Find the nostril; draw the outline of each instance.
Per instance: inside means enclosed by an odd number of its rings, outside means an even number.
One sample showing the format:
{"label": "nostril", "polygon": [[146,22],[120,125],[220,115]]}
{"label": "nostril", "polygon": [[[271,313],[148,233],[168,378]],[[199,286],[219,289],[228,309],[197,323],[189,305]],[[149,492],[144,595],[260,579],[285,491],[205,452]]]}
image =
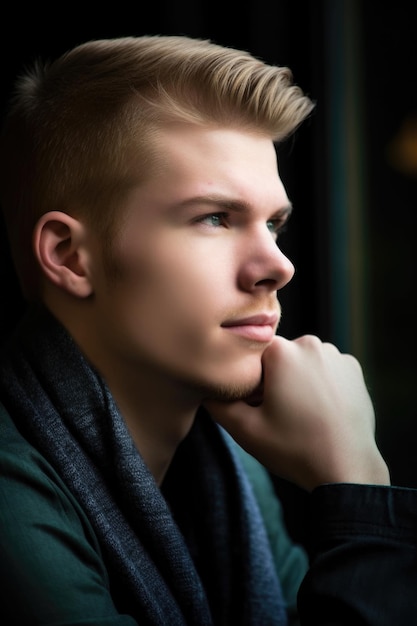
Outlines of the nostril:
{"label": "nostril", "polygon": [[264,286],[270,288],[271,290],[276,289],[278,289],[278,281],[274,279],[270,278],[265,278],[260,280],[255,283],[255,286]]}

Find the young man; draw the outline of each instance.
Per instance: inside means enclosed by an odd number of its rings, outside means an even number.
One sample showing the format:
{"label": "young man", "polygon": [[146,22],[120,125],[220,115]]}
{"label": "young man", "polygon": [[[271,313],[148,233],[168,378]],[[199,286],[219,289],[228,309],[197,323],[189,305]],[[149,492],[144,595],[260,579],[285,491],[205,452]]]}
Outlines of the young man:
{"label": "young man", "polygon": [[[269,66],[245,53],[186,37],[153,37],[87,42],[46,67],[39,66],[19,80],[1,142],[1,199],[16,268],[30,307],[4,351],[1,368],[0,524],[1,624],[178,625],[241,625],[326,624],[409,625],[417,615],[416,491],[389,486],[389,472],[375,443],[373,408],[357,360],[310,335],[291,342],[275,334],[281,317],[277,293],[293,276],[293,267],[277,246],[277,238],[292,209],[278,172],[274,144],[287,138],[310,113],[313,105],[292,81],[289,69]],[[269,473],[281,475],[311,492],[311,555],[290,543]]]}

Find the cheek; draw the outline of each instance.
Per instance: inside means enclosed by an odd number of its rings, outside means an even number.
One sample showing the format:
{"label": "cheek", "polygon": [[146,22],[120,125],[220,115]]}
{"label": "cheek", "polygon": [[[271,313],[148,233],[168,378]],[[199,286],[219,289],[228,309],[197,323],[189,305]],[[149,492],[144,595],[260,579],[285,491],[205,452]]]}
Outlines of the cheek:
{"label": "cheek", "polygon": [[210,318],[221,304],[219,296],[220,283],[207,262],[196,263],[190,255],[170,254],[163,250],[154,250],[152,254],[126,255],[117,261],[117,276],[111,296],[114,306],[122,308],[126,316],[132,318],[132,323],[146,324],[149,330],[155,327],[161,332],[161,326],[167,325],[171,332],[178,327],[186,325],[198,325],[199,321]]}
{"label": "cheek", "polygon": [[178,238],[178,240],[165,240],[161,237],[158,243],[145,250],[140,255],[136,252],[130,255],[125,254],[118,262],[121,277],[128,292],[139,294],[143,293],[143,301],[152,306],[152,300],[155,305],[174,308],[184,307],[184,315],[191,309],[203,314],[207,307],[221,306],[221,299],[231,297],[233,282],[231,262],[217,245],[197,245],[186,238]]}
{"label": "cheek", "polygon": [[147,350],[170,351],[179,351],[191,358],[191,353],[200,354],[209,349],[209,345],[217,345],[220,325],[228,311],[236,308],[234,276],[235,255],[229,240],[222,245],[222,240],[198,237],[193,231],[182,232],[159,228],[157,233],[148,229],[146,241],[138,237],[124,237],[113,257],[117,276],[107,297],[109,307],[114,310],[110,315],[118,319],[119,333],[124,333],[121,326],[126,329],[125,345],[129,335],[137,347],[142,346]]}

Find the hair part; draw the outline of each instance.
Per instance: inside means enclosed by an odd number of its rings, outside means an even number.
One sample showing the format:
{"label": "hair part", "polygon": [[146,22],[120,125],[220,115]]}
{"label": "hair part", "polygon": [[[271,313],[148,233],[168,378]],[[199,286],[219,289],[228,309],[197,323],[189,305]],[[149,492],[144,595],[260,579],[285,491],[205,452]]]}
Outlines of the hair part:
{"label": "hair part", "polygon": [[0,144],[0,197],[15,265],[25,294],[29,296],[35,285],[31,244],[32,231],[39,217],[47,211],[58,210],[88,220],[102,239],[105,251],[109,249],[116,221],[117,209],[130,189],[144,180],[155,163],[156,153],[153,149],[152,133],[165,124],[180,122],[205,126],[232,126],[264,134],[276,143],[285,140],[312,111],[314,104],[294,83],[290,69],[264,63],[247,52],[221,46],[209,41],[179,36],[154,35],[92,41],[79,45],[51,63],[37,63],[17,79]]}

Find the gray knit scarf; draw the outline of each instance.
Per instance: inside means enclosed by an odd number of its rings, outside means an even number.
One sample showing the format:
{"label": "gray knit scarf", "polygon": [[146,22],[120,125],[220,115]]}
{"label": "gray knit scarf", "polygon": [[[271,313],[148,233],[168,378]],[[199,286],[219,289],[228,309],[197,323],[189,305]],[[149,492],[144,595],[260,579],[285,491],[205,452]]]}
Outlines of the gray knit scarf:
{"label": "gray knit scarf", "polygon": [[85,359],[65,329],[45,310],[29,311],[2,357],[0,387],[1,399],[21,432],[50,462],[85,510],[101,544],[115,603],[121,613],[130,613],[140,625],[179,626],[228,626],[233,623],[245,626],[284,626],[286,622],[284,605],[262,520],[251,487],[229,439],[204,411],[199,411],[192,429],[177,451],[163,486],[160,490],[134,445],[116,405],[104,381]]}

